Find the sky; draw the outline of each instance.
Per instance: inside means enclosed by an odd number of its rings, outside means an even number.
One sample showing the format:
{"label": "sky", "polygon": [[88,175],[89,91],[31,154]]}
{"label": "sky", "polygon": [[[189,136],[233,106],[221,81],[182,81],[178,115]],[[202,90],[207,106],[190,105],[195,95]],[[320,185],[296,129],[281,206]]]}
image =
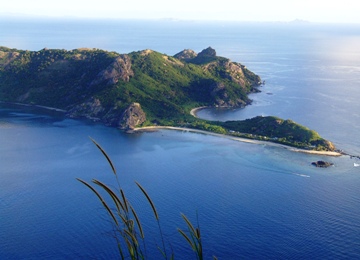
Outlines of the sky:
{"label": "sky", "polygon": [[44,0],[9,0],[2,3],[0,9],[0,16],[14,15],[29,16],[69,17],[88,18],[134,19],[164,19],[195,20],[218,20],[241,21],[292,21],[298,19],[313,22],[338,23],[360,23],[359,7],[358,0],[246,0],[164,0],[82,0],[58,0],[54,1]]}

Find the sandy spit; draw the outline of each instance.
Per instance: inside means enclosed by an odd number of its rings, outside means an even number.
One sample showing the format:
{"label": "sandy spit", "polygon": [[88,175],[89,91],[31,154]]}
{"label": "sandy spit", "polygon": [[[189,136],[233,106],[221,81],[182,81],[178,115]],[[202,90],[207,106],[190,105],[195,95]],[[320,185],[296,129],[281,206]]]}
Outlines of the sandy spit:
{"label": "sandy spit", "polygon": [[238,137],[222,134],[215,133],[207,131],[189,128],[176,127],[166,126],[147,126],[149,127],[135,128],[134,131],[137,132],[143,132],[164,129],[192,132],[197,133],[205,134],[225,138],[236,141],[262,145],[267,145],[286,149],[295,152],[300,152],[304,153],[320,155],[329,156],[341,156],[342,154],[338,152],[326,151],[307,150],[303,149],[296,148],[289,146],[269,141],[265,141],[249,139]]}
{"label": "sandy spit", "polygon": [[202,107],[198,107],[191,110],[190,113],[193,117],[198,118],[196,114],[198,111],[203,109],[208,108],[208,106],[204,106]]}

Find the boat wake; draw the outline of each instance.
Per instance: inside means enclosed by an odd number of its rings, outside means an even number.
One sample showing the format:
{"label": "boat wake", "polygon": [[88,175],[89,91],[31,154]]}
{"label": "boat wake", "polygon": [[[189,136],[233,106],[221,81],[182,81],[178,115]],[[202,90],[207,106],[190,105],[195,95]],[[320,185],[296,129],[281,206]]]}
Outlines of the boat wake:
{"label": "boat wake", "polygon": [[311,176],[308,175],[296,173],[293,173],[293,174],[298,176],[303,177],[309,178]]}

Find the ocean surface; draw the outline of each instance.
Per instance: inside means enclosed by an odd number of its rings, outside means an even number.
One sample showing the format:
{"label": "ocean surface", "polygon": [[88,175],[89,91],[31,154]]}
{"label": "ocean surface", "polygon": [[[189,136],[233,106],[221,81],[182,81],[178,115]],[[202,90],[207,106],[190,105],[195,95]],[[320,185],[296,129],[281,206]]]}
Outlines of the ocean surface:
{"label": "ocean surface", "polygon": [[[198,220],[202,232],[205,258],[210,259],[214,255],[221,259],[360,259],[360,166],[360,160],[348,156],[330,157],[298,153],[267,145],[255,145],[202,134],[166,130],[131,135],[88,121],[66,119],[61,114],[39,109],[0,104],[0,259],[112,259],[117,257],[116,243],[111,234],[111,224],[95,195],[74,178],[81,178],[87,181],[96,178],[116,187],[114,176],[105,159],[90,140],[89,135],[103,146],[112,159],[119,173],[121,184],[142,219],[148,243],[148,259],[161,259],[161,254],[150,246],[160,242],[156,224],[149,206],[133,181],[140,182],[150,195],[158,210],[166,244],[171,246],[177,259],[194,259],[194,254],[175,228],[186,228],[180,214],[185,213],[195,224]],[[243,109],[226,110],[212,109],[201,110],[197,115],[203,118],[221,120],[243,119],[259,115],[272,115],[291,119],[316,131],[349,154],[360,155],[360,26],[283,23],[240,23],[164,21],[18,20],[0,19],[0,46],[32,50],[47,48],[73,49],[83,47],[98,48],[121,53],[149,49],[172,55],[184,49],[192,49],[198,52],[210,45],[220,55],[245,65],[266,81],[259,94],[252,94],[253,104]],[[311,167],[311,162],[318,160],[331,161],[335,166],[326,169]]]}

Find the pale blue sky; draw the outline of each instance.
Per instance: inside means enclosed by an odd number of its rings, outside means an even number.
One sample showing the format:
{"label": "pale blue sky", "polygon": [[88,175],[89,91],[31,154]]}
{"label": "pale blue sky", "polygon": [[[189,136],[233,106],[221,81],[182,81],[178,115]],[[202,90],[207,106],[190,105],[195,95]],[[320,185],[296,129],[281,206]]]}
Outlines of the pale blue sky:
{"label": "pale blue sky", "polygon": [[343,0],[339,1],[335,0],[275,0],[206,0],[119,0],[63,0],[59,1],[43,0],[9,0],[2,3],[0,9],[0,15],[11,14],[34,15],[62,17],[83,17],[90,18],[143,19],[157,19],[168,18],[192,20],[225,20],[248,21],[291,21],[297,19],[305,20],[313,22],[360,23],[359,4],[359,0]]}

